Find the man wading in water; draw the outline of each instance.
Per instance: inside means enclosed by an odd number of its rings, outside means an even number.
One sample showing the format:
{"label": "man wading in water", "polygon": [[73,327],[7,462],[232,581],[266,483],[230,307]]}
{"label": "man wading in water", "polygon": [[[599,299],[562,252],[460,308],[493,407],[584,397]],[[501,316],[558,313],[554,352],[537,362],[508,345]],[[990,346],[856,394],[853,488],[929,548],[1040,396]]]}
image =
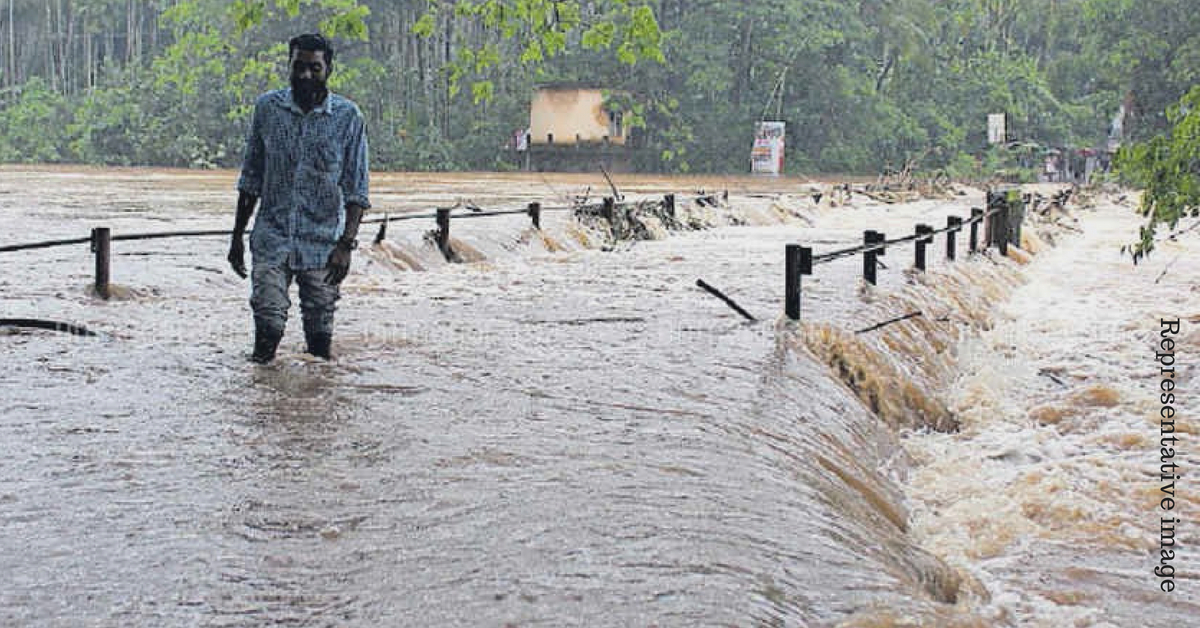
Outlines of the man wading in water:
{"label": "man wading in water", "polygon": [[227,261],[241,278],[247,277],[244,259],[244,231],[260,198],[263,203],[250,236],[252,259],[250,304],[254,313],[255,337],[252,361],[270,363],[284,332],[290,306],[288,292],[291,281],[297,282],[308,354],[330,360],[333,320],[340,284],[348,272],[363,211],[369,208],[367,142],[362,113],[352,101],[328,92],[326,84],[335,54],[323,36],[307,33],[289,40],[290,88],[265,93],[256,102],[240,178],[236,219]]}

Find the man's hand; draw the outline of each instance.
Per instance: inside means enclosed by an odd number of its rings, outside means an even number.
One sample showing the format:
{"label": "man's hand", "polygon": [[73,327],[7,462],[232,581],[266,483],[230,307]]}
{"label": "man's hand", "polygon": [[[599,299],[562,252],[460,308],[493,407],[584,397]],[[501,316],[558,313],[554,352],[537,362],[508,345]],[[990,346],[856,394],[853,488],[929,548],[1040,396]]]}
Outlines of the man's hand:
{"label": "man's hand", "polygon": [[327,271],[325,282],[330,285],[339,285],[344,280],[348,273],[351,261],[352,248],[339,240],[329,255],[326,267]]}
{"label": "man's hand", "polygon": [[240,191],[237,203],[237,211],[231,240],[229,253],[227,259],[233,271],[243,279],[247,277],[244,259],[244,233],[258,200],[257,196],[244,191]]}
{"label": "man's hand", "polygon": [[242,233],[234,233],[230,245],[230,249],[227,258],[233,271],[244,280],[247,276],[244,259],[244,245]]}

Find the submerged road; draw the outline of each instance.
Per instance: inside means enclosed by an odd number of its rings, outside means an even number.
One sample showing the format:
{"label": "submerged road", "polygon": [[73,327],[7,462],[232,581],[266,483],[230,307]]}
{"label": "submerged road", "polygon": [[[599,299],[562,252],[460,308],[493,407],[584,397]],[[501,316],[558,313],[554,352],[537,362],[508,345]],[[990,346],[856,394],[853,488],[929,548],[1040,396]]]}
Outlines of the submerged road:
{"label": "submerged road", "polygon": [[[886,625],[888,613],[901,613],[921,625],[1053,625],[1051,619],[1141,616],[1174,620],[1195,611],[1195,598],[1118,597],[1141,578],[1068,572],[1046,593],[1032,577],[1062,558],[1037,529],[991,552],[984,509],[958,508],[964,468],[999,460],[979,443],[974,414],[945,398],[972,429],[948,435],[894,428],[874,414],[786,328],[781,330],[783,246],[798,241],[832,249],[859,241],[864,227],[900,233],[919,221],[937,224],[982,202],[974,196],[887,206],[858,199],[849,207],[814,206],[807,192],[777,199],[781,184],[742,180],[710,229],[601,250],[596,234],[553,216],[539,237],[520,216],[456,222],[456,241],[480,260],[448,267],[422,238],[429,225],[389,229],[389,245],[361,251],[343,293],[332,364],[309,360],[295,319],[275,365],[250,365],[247,285],[224,269],[224,242],[210,239],[144,243],[114,250],[115,299],[102,303],[87,295],[91,263],[85,250],[54,250],[5,259],[0,315],[73,321],[107,335],[98,341],[45,332],[0,333],[7,364],[0,385],[0,556],[11,582],[0,590],[0,621],[33,626],[491,625],[498,626]],[[0,171],[0,213],[22,232],[63,238],[106,223],[125,230],[220,228],[229,220],[228,174],[57,171]],[[885,295],[909,290],[909,249],[889,251],[878,292],[859,287],[860,261],[848,258],[805,280],[805,321],[852,331],[903,313]],[[569,196],[587,188],[585,179],[533,181],[513,176],[426,182],[382,176],[378,185],[398,206],[466,197],[481,205],[526,202],[548,185]],[[979,257],[950,270],[937,258],[929,277],[980,286],[1033,310],[1042,259],[1027,268]],[[1106,474],[1134,454],[1097,447],[1078,454],[1095,462],[1079,482],[1117,482]],[[694,285],[702,277],[763,320],[751,323]],[[922,354],[896,350],[896,364],[912,364],[912,385],[931,391],[936,378],[921,373]],[[1017,529],[1041,515],[1018,500],[997,526]],[[678,179],[630,183],[628,194],[680,191]],[[1117,544],[1091,560],[1122,568],[1131,548]],[[1014,439],[1022,435],[1024,398],[1007,396]],[[26,188],[34,183],[54,191],[34,207]],[[1028,562],[1027,571],[1004,569],[1004,557]],[[1001,497],[1005,486],[967,482]],[[948,319],[952,305],[927,304]],[[1093,288],[1117,294],[1120,282]]]}

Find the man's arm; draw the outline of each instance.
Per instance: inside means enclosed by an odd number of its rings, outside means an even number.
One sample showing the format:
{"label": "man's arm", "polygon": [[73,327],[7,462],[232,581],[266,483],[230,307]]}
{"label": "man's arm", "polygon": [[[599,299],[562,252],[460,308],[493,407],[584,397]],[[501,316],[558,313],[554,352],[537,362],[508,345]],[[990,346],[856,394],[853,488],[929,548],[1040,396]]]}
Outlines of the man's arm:
{"label": "man's arm", "polygon": [[227,258],[234,272],[243,278],[247,276],[244,259],[244,233],[256,206],[263,186],[266,154],[262,133],[261,107],[256,103],[247,140],[242,168],[237,187],[239,191],[235,221],[229,252]]}
{"label": "man's arm", "polygon": [[257,204],[258,198],[257,196],[244,191],[240,191],[237,206],[234,229],[233,230],[234,234],[243,235]]}
{"label": "man's arm", "polygon": [[355,203],[347,203],[345,210],[345,227],[342,235],[339,241],[343,241],[350,245],[356,240],[362,218],[365,212],[365,208]]}
{"label": "man's arm", "polygon": [[368,149],[365,124],[359,111],[350,128],[341,177],[339,183],[345,199],[345,218],[343,234],[336,244],[327,261],[326,283],[339,285],[349,271],[351,252],[356,247],[356,240],[363,214],[370,205],[368,194],[369,181],[368,162]]}
{"label": "man's arm", "polygon": [[258,201],[258,197],[247,192],[240,190],[237,205],[235,222],[231,238],[230,250],[227,258],[234,272],[243,278],[247,276],[244,259],[244,233]]}

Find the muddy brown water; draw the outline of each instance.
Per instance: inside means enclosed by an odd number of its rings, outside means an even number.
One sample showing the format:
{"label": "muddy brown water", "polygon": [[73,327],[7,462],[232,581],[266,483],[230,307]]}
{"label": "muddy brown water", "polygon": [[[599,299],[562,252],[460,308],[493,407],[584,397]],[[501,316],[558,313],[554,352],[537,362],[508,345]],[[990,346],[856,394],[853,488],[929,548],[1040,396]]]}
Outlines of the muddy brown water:
{"label": "muddy brown water", "polygon": [[[982,204],[979,191],[891,206],[856,197],[847,205],[813,204],[807,180],[616,178],[631,198],[730,190],[728,206],[684,210],[711,227],[641,242],[609,242],[602,229],[578,225],[563,211],[546,215],[540,235],[520,215],[454,221],[454,245],[473,262],[449,265],[424,237],[433,222],[393,222],[387,243],[358,252],[338,316],[334,363],[307,360],[295,316],[275,365],[249,365],[248,285],[225,269],[222,237],[114,243],[115,299],[103,303],[88,294],[91,260],[85,246],[2,254],[0,316],[63,319],[103,333],[91,340],[41,331],[0,331],[5,363],[0,389],[0,556],[8,580],[0,589],[0,624],[22,626],[909,626],[1123,626],[1186,621],[1200,609],[1184,578],[1177,596],[1155,594],[1153,486],[1145,470],[1157,433],[1143,369],[1155,315],[1200,313],[1196,297],[1182,288],[1200,243],[1184,238],[1158,259],[1179,256],[1176,271],[1160,282],[1122,262],[1112,246],[1137,219],[1111,199],[1074,210],[1073,231],[1043,227],[1055,239],[1026,266],[986,255],[948,266],[938,257],[926,277],[909,274],[911,247],[889,250],[878,289],[861,287],[856,258],[822,266],[804,284],[804,326],[781,322],[784,244],[813,242],[818,252],[857,242],[864,227],[900,234]],[[85,235],[93,225],[129,232],[228,227],[232,210],[233,173],[61,168],[0,168],[0,212],[9,226],[0,244]],[[373,179],[375,214],[470,203],[491,209],[604,195],[604,178],[584,175],[379,175]],[[694,286],[699,277],[722,289],[762,320],[751,324]],[[852,330],[918,309],[927,315],[862,336]]]}

